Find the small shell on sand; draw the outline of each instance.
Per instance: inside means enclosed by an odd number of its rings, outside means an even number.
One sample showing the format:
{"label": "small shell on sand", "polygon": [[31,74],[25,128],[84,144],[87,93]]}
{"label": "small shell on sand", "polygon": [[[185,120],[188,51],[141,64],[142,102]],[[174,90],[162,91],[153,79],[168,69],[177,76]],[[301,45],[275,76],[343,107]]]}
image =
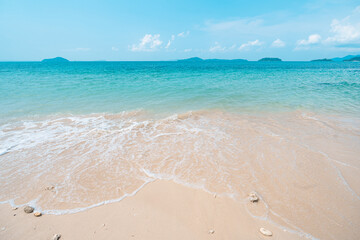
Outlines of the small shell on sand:
{"label": "small shell on sand", "polygon": [[24,208],[24,212],[27,213],[32,213],[34,210],[34,208],[29,206],[25,206]]}
{"label": "small shell on sand", "polygon": [[215,232],[215,230],[209,230],[209,234],[214,234]]}
{"label": "small shell on sand", "polygon": [[250,202],[255,203],[253,202],[258,202],[259,200],[259,199],[255,192],[252,192],[250,193],[248,198]]}
{"label": "small shell on sand", "polygon": [[259,232],[260,230],[260,234],[261,233],[266,236],[272,236],[272,232],[271,231],[264,228],[260,228]]}
{"label": "small shell on sand", "polygon": [[45,187],[45,190],[49,190],[50,191],[54,189],[55,187],[52,185],[48,185],[50,186]]}
{"label": "small shell on sand", "polygon": [[35,217],[39,217],[43,214],[40,212],[35,212],[34,215]]}
{"label": "small shell on sand", "polygon": [[52,239],[53,240],[59,240],[61,238],[61,234],[55,234]]}
{"label": "small shell on sand", "polygon": [[19,208],[17,207],[13,207],[12,210],[17,210]]}

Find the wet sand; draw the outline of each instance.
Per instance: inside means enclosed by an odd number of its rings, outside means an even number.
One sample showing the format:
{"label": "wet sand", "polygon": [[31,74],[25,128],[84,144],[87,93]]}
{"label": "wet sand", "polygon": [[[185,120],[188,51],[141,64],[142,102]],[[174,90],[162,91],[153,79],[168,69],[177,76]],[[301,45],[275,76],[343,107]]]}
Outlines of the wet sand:
{"label": "wet sand", "polygon": [[[298,111],[286,113],[247,115],[211,110],[184,113],[160,118],[149,117],[146,113],[133,112],[114,115],[64,116],[10,124],[2,128],[2,141],[9,144],[7,152],[1,156],[0,177],[1,226],[4,239],[21,239],[25,236],[44,238],[59,232],[70,239],[110,239],[138,237],[144,239],[203,239],[211,237],[221,239],[263,239],[258,228],[265,227],[274,233],[273,239],[359,239],[360,219],[360,132],[358,118],[344,119],[340,116],[334,116]],[[15,218],[7,203],[17,206],[29,204],[45,214],[37,219],[18,210]],[[247,196],[252,191],[256,191],[261,201],[255,204],[249,203]],[[207,233],[213,229],[215,234]]]}
{"label": "wet sand", "polygon": [[[40,217],[35,217],[31,214],[24,213],[23,209],[12,210],[10,206],[4,204],[0,205],[0,239],[8,240],[29,239],[50,239],[55,234],[61,233],[61,239],[75,239],[79,240],[92,239],[152,239],[157,240],[164,239],[230,239],[306,239],[283,230],[271,223],[250,217],[247,212],[249,207],[256,211],[261,212],[261,202],[243,205],[229,198],[218,196],[171,182],[159,180],[147,185],[134,196],[127,198],[120,202],[101,206],[80,213],[57,216],[53,215],[44,215]],[[273,237],[264,237],[258,230],[262,227],[271,230]],[[211,230],[215,231],[211,235]]]}

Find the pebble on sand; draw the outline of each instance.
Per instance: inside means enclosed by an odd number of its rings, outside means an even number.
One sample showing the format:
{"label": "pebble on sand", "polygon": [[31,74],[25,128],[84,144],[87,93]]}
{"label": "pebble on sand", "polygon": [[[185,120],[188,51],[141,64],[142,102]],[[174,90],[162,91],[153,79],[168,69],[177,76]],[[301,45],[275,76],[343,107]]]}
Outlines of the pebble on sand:
{"label": "pebble on sand", "polygon": [[19,208],[17,207],[13,207],[12,210],[17,210]]}
{"label": "pebble on sand", "polygon": [[263,235],[268,236],[272,236],[272,232],[271,231],[264,228],[260,228],[260,231]]}
{"label": "pebble on sand", "polygon": [[209,234],[214,234],[215,232],[215,230],[209,230]]}
{"label": "pebble on sand", "polygon": [[51,191],[54,190],[55,187],[52,185],[45,187],[45,190]]}
{"label": "pebble on sand", "polygon": [[61,234],[55,234],[52,239],[53,240],[59,240],[61,238]]}
{"label": "pebble on sand", "polygon": [[24,208],[24,212],[27,213],[32,213],[34,210],[34,208],[29,206],[25,206]]}
{"label": "pebble on sand", "polygon": [[35,217],[39,217],[43,214],[40,212],[35,212],[34,215]]}
{"label": "pebble on sand", "polygon": [[252,192],[250,193],[248,198],[250,202],[255,203],[253,202],[258,202],[259,201],[259,197],[257,196],[255,192]]}

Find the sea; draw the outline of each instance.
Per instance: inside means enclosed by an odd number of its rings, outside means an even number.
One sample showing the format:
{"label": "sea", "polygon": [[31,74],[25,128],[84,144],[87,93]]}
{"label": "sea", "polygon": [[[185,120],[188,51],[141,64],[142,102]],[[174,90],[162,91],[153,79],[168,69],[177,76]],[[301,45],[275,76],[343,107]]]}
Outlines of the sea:
{"label": "sea", "polygon": [[338,239],[337,236],[348,236],[342,239],[355,239],[359,237],[360,217],[360,62],[257,62],[211,61],[194,62],[180,61],[161,61],[157,62],[76,62],[54,63],[32,62],[0,62],[0,203],[18,206],[30,205],[45,214],[72,214],[129,197],[151,182],[164,179],[232,199],[247,208],[247,194],[256,191],[264,204],[264,212],[260,215],[248,208],[249,217],[261,219],[308,239]]}

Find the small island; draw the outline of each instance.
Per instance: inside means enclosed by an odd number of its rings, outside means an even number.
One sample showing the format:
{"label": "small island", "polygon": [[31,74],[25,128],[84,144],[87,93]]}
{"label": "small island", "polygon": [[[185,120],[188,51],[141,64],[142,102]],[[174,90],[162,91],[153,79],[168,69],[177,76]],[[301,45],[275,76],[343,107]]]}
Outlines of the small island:
{"label": "small island", "polygon": [[273,58],[268,57],[264,58],[257,60],[260,62],[279,62],[283,61],[279,58]]}
{"label": "small island", "polygon": [[228,62],[246,62],[249,60],[243,59],[207,59],[204,61],[217,62],[225,62],[223,61]]}
{"label": "small island", "polygon": [[[359,58],[360,56],[360,55],[348,55],[344,57],[338,57],[330,59],[337,62],[348,61],[356,61],[356,59],[357,58]],[[355,58],[355,59],[355,60],[351,60],[353,59]]]}
{"label": "small island", "polygon": [[181,59],[177,61],[186,62],[200,62],[204,61],[204,60],[198,57],[191,57],[193,58]]}
{"label": "small island", "polygon": [[245,59],[204,59],[197,57],[191,57],[193,58],[181,59],[176,61],[185,62],[231,62],[229,61],[234,62],[247,62],[247,60]]}
{"label": "small island", "polygon": [[63,63],[68,62],[70,61],[66,59],[61,57],[54,57],[56,58],[44,59],[43,58],[42,62],[47,63]]}
{"label": "small island", "polygon": [[311,60],[311,62],[332,62],[333,60],[325,58],[323,59],[319,59]]}
{"label": "small island", "polygon": [[347,59],[343,61],[352,62],[360,62],[360,56],[358,56],[348,59]]}

